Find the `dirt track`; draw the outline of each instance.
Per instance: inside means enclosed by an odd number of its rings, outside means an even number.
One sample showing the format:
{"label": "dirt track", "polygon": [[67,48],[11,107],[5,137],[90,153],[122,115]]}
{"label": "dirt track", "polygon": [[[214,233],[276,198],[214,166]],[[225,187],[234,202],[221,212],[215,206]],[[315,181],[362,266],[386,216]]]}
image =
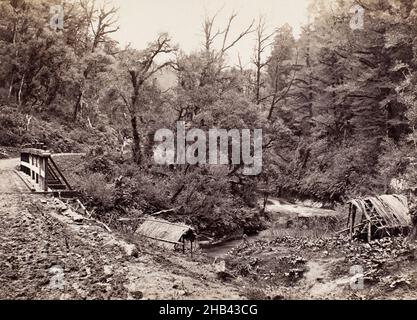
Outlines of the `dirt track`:
{"label": "dirt track", "polygon": [[240,299],[236,285],[226,285],[217,280],[211,266],[176,254],[165,254],[155,250],[147,244],[137,246],[138,254],[132,254],[132,246],[116,235],[108,232],[96,223],[90,221],[76,222],[71,218],[71,210],[62,207],[55,199],[37,195],[29,194],[26,186],[13,169],[17,164],[17,160],[0,160],[0,254],[0,299],[149,299]]}
{"label": "dirt track", "polygon": [[18,194],[30,191],[24,183],[14,171],[18,164],[18,159],[8,159],[6,160],[0,160],[0,194],[12,194],[16,193]]}

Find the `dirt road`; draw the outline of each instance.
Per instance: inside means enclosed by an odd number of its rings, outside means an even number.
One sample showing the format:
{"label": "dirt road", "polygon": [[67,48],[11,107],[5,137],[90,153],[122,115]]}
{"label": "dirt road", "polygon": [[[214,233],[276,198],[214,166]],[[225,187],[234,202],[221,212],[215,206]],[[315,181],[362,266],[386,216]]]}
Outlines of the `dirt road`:
{"label": "dirt road", "polygon": [[73,211],[55,199],[28,193],[27,187],[13,170],[19,161],[15,160],[0,160],[0,238],[0,299],[162,299],[239,299],[238,284],[225,284],[216,279],[212,266],[176,253],[159,251],[145,242],[137,242],[136,247],[122,239],[120,235],[106,231],[102,226],[88,219],[74,219]]}
{"label": "dirt road", "polygon": [[30,191],[25,184],[19,177],[14,170],[15,170],[18,165],[18,159],[8,159],[4,160],[0,160],[0,194],[17,194],[22,193]]}

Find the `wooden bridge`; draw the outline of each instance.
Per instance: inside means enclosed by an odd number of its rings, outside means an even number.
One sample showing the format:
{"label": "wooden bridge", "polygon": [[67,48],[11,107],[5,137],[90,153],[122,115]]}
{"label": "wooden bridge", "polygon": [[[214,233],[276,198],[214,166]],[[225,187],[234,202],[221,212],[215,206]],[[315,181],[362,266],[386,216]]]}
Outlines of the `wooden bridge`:
{"label": "wooden bridge", "polygon": [[33,145],[27,145],[21,150],[20,165],[20,171],[24,173],[35,188],[35,191],[39,192],[50,193],[64,197],[70,197],[76,193],[72,188],[67,180],[53,159],[50,150],[49,152],[43,143],[37,143]]}

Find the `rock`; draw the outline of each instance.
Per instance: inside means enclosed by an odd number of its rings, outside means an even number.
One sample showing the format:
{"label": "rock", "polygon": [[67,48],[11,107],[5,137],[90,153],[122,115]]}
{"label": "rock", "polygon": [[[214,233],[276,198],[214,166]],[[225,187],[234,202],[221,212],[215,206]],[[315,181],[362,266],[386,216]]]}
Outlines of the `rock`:
{"label": "rock", "polygon": [[132,257],[138,257],[139,253],[135,245],[133,244],[125,244],[123,247],[124,250],[127,256]]}
{"label": "rock", "polygon": [[10,158],[10,157],[7,151],[2,149],[0,149],[0,159],[6,159]]}
{"label": "rock", "polygon": [[73,220],[74,222],[79,224],[83,222],[84,221],[84,217],[81,215],[71,210],[68,210],[68,207],[67,210],[63,211],[59,211],[63,214],[67,216]]}
{"label": "rock", "polygon": [[235,278],[231,273],[227,272],[217,272],[217,277],[219,280],[226,281],[230,280],[234,278]]}
{"label": "rock", "polygon": [[408,287],[411,283],[408,279],[402,278],[401,278],[397,280],[392,282],[390,285],[390,286],[391,289],[395,289],[401,286],[407,285]]}
{"label": "rock", "polygon": [[183,290],[179,290],[178,294],[181,296],[188,296],[189,294],[187,291]]}
{"label": "rock", "polygon": [[108,265],[106,265],[102,268],[104,269],[104,274],[109,276],[113,275],[113,267]]}
{"label": "rock", "polygon": [[289,270],[289,276],[299,278],[297,277],[302,277],[305,271],[306,270],[298,268],[294,268]]}
{"label": "rock", "polygon": [[143,292],[139,290],[134,290],[130,292],[130,293],[134,299],[139,300],[141,300],[143,297]]}
{"label": "rock", "polygon": [[79,216],[72,217],[73,221],[77,223],[82,223],[84,219],[82,216],[78,215]]}
{"label": "rock", "polygon": [[301,257],[297,257],[291,262],[294,264],[304,264],[308,261],[307,260]]}
{"label": "rock", "polygon": [[216,273],[225,272],[226,270],[226,265],[224,260],[219,260],[221,261],[217,262],[217,259],[213,264],[214,269]]}

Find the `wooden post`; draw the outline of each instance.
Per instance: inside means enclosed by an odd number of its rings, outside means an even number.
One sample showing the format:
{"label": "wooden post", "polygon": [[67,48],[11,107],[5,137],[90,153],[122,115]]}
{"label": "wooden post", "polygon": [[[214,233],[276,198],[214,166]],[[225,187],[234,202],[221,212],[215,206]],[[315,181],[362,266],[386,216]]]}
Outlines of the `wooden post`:
{"label": "wooden post", "polygon": [[350,238],[352,241],[354,232],[355,227],[356,213],[356,206],[350,204],[349,211],[350,212],[349,217],[349,232]]}
{"label": "wooden post", "polygon": [[352,238],[352,225],[351,221],[352,211],[352,205],[353,204],[349,203],[349,208],[348,221],[347,226],[349,230],[349,237],[351,241]]}
{"label": "wooden post", "polygon": [[43,180],[43,186],[42,186],[44,191],[47,192],[48,190],[48,184],[47,180],[48,174],[48,157],[43,157],[42,160],[42,168],[44,175],[42,178]]}
{"label": "wooden post", "polygon": [[349,203],[349,207],[348,214],[347,224],[346,227],[350,227],[349,226],[351,222],[351,217],[352,205],[353,204]]}

